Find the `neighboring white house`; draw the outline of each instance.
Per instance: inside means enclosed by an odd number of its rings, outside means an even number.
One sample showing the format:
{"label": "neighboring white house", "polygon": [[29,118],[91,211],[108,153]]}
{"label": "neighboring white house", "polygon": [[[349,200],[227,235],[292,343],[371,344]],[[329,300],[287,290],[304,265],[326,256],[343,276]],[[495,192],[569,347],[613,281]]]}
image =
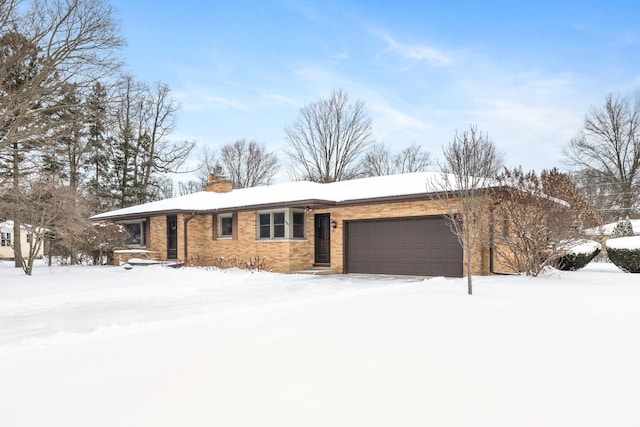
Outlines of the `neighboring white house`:
{"label": "neighboring white house", "polygon": [[[16,236],[14,236],[13,221],[7,221],[3,222],[0,222],[0,259],[13,259],[14,255],[13,244],[14,246]],[[23,256],[28,256],[29,250],[29,246],[31,235],[26,227],[22,226],[20,236],[22,252]],[[36,256],[40,258],[43,254],[43,250],[42,246]]]}

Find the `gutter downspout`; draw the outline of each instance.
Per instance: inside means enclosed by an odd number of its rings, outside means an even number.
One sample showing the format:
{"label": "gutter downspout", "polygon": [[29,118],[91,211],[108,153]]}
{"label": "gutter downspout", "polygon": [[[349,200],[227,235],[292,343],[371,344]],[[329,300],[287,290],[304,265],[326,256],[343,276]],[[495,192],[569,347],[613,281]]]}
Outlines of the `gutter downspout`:
{"label": "gutter downspout", "polygon": [[190,221],[196,217],[195,213],[192,213],[191,215],[184,219],[183,223],[184,229],[183,233],[184,237],[184,262],[186,266],[188,259],[188,232],[187,234],[188,225],[189,221]]}

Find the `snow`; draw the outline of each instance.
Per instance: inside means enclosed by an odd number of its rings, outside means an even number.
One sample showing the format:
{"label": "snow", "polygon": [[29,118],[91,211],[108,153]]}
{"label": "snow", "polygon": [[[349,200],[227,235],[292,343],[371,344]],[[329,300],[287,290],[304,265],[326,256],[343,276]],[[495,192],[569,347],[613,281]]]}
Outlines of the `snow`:
{"label": "snow", "polygon": [[606,245],[608,248],[619,249],[640,249],[640,236],[628,236],[624,237],[609,239],[606,241]]}
{"label": "snow", "polygon": [[[614,222],[608,223],[599,227],[593,228],[586,230],[588,234],[596,235],[601,234],[606,236],[610,236],[616,226],[618,222]],[[640,219],[631,219],[629,220],[632,225],[633,231],[635,235],[640,235]]]}
{"label": "snow", "polygon": [[151,254],[152,252],[148,250],[144,249],[123,249],[121,250],[114,250],[114,254]]}
{"label": "snow", "polygon": [[196,268],[136,267],[129,271],[115,267],[37,267],[29,278],[6,262],[0,262],[0,425],[4,427],[43,426],[433,426],[640,426],[640,364],[639,310],[640,290],[636,275],[625,274],[609,263],[592,263],[578,272],[556,272],[537,278],[510,276],[474,277],[474,296],[466,295],[466,279],[353,275],[313,276]]}
{"label": "snow", "polygon": [[601,250],[601,244],[592,240],[581,239],[570,244],[572,245],[568,247],[568,252],[578,255],[581,254],[585,255],[589,255],[593,253],[597,250]]}
{"label": "snow", "polygon": [[[278,203],[287,204],[308,202],[314,200],[324,203],[330,204],[367,199],[403,196],[426,195],[430,192],[442,190],[442,186],[437,184],[444,179],[443,173],[435,172],[418,172],[396,175],[373,177],[329,183],[319,183],[302,181],[234,190],[226,193],[220,193],[204,191],[183,196],[143,204],[95,215],[92,219],[106,219],[117,216],[137,215],[147,213],[181,210],[187,212],[207,212],[228,209],[238,209]],[[452,181],[451,175],[448,180]]]}

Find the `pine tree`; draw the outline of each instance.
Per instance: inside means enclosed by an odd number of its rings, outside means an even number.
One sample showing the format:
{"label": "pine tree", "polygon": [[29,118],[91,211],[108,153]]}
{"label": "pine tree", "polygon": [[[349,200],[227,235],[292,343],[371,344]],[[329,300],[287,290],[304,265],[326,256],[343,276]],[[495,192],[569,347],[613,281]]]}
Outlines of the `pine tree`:
{"label": "pine tree", "polygon": [[634,233],[632,224],[628,218],[624,219],[620,219],[612,231],[611,236],[613,238],[623,237],[630,236],[634,236]]}

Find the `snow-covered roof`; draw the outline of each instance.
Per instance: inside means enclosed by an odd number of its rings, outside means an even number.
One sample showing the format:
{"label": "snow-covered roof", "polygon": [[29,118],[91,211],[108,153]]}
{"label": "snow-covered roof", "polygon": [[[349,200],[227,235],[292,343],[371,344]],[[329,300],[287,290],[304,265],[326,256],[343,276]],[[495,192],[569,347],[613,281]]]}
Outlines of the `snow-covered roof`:
{"label": "snow-covered roof", "polygon": [[418,172],[412,173],[375,177],[328,183],[318,183],[303,181],[293,182],[235,190],[225,193],[203,191],[183,196],[143,204],[94,215],[92,219],[107,219],[129,217],[145,214],[174,211],[181,212],[211,212],[279,204],[293,206],[297,203],[302,204],[307,202],[322,203],[330,205],[363,200],[426,195],[446,188],[440,184],[445,177],[439,172]]}
{"label": "snow-covered roof", "polygon": [[[5,220],[7,221],[0,222],[0,229],[5,230],[10,230],[12,231],[14,226],[14,222],[11,220]],[[26,224],[21,224],[21,230],[27,230],[30,225]]]}
{"label": "snow-covered roof", "polygon": [[[610,236],[616,226],[618,222],[614,222],[608,223],[601,226],[592,228],[588,230],[586,230],[588,234],[597,235],[601,234],[605,236]],[[633,229],[634,235],[640,235],[640,219],[629,219]]]}

